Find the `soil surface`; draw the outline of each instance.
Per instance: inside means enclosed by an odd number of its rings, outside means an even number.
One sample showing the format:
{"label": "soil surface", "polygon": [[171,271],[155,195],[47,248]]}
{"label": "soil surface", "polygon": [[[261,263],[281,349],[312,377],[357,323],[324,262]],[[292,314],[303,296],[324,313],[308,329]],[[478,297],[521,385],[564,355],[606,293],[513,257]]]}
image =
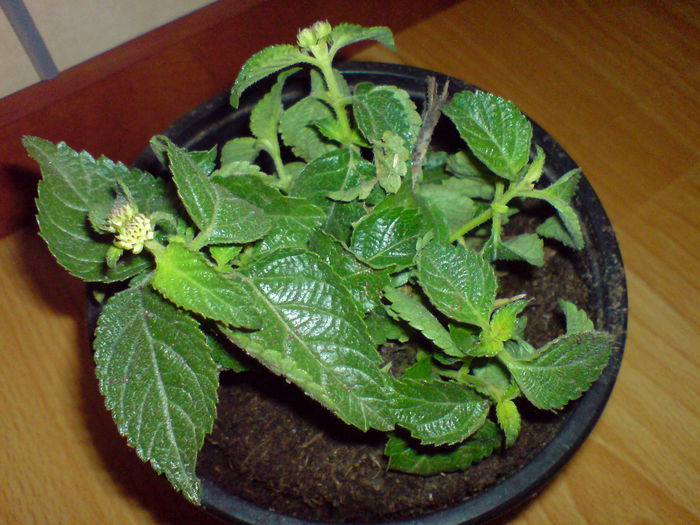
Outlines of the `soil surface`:
{"label": "soil surface", "polygon": [[[219,415],[213,431],[199,457],[197,474],[260,506],[300,518],[342,522],[373,522],[407,518],[448,507],[473,496],[481,490],[514,473],[554,437],[567,415],[566,410],[558,414],[535,410],[523,397],[516,401],[523,417],[522,430],[515,444],[462,472],[426,477],[387,471],[383,450],[386,438],[379,432],[363,433],[344,424],[294,386],[263,369],[240,374],[223,375],[220,390]],[[510,263],[499,266],[499,297],[509,297],[523,292],[534,299],[526,310],[528,321],[526,337],[536,347],[564,332],[564,321],[557,304],[557,298],[565,298],[585,308],[592,296],[588,287],[578,276],[574,255],[568,250],[546,246],[546,262],[543,268],[535,268],[523,263]]]}

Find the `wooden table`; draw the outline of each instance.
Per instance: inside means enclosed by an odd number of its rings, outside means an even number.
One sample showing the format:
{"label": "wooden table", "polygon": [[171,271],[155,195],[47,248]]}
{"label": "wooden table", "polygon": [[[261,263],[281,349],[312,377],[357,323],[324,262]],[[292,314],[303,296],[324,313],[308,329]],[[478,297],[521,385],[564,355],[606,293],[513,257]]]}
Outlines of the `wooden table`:
{"label": "wooden table", "polygon": [[[617,231],[627,271],[631,308],[628,342],[619,379],[603,417],[586,444],[538,498],[511,517],[513,523],[535,524],[608,523],[700,523],[700,386],[700,317],[698,310],[700,247],[700,6],[695,2],[657,1],[547,2],[467,0],[397,34],[398,55],[374,46],[362,51],[356,58],[408,63],[454,75],[512,100],[553,135],[578,162],[600,196]],[[84,286],[57,267],[32,229],[25,229],[0,240],[0,332],[0,398],[3,411],[0,421],[0,523],[190,524],[215,522],[179,498],[124,446],[102,404],[94,378],[84,322]]]}

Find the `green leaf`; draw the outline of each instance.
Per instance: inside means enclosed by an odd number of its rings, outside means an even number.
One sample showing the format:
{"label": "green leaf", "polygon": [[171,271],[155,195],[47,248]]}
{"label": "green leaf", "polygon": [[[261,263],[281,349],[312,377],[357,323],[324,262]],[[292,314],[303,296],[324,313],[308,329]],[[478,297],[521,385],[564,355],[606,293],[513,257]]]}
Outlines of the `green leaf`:
{"label": "green leaf", "polygon": [[269,218],[258,208],[246,201],[237,197],[221,186],[214,183],[199,167],[187,151],[176,146],[166,138],[162,137],[170,162],[170,168],[181,199],[191,218],[200,230],[201,244],[215,244],[246,243],[254,241],[264,236],[271,227]]}
{"label": "green leaf", "polygon": [[497,283],[493,268],[475,250],[458,245],[456,246],[431,242],[420,251],[417,258],[417,270],[419,281],[424,291],[434,305],[445,314],[455,320],[475,325],[484,328],[488,326],[490,315],[494,305]]}
{"label": "green leaf", "polygon": [[228,163],[238,162],[254,162],[258,155],[261,149],[257,143],[257,139],[253,137],[237,137],[227,142],[221,149],[221,163],[223,169]]}
{"label": "green leaf", "polygon": [[162,295],[184,309],[201,315],[206,318],[221,322],[232,326],[255,329],[261,326],[261,318],[254,303],[244,289],[232,279],[215,269],[201,253],[188,250],[183,244],[174,242],[156,253],[156,270],[153,275],[152,284]]}
{"label": "green leaf", "polygon": [[331,31],[330,38],[332,45],[329,53],[332,58],[339,49],[354,43],[366,40],[374,40],[381,43],[391,49],[395,50],[393,35],[389,28],[383,26],[363,27],[358,25],[346,23],[342,23],[335,26]]}
{"label": "green leaf", "polygon": [[353,97],[353,112],[358,126],[364,136],[370,143],[374,144],[384,140],[385,133],[389,131],[403,139],[405,148],[410,151],[415,144],[421,125],[421,118],[407,92],[394,86],[369,86],[365,83],[358,86]]}
{"label": "green leaf", "polygon": [[467,187],[460,183],[466,179],[458,179],[452,178],[446,180],[439,184],[422,184],[419,188],[419,193],[420,197],[426,200],[436,207],[439,212],[444,219],[448,227],[450,236],[456,232],[470,220],[476,214],[476,208],[471,198]]}
{"label": "green leaf", "polygon": [[202,329],[205,335],[207,344],[209,348],[212,358],[216,363],[220,370],[231,370],[237,372],[242,372],[248,370],[248,366],[238,357],[234,354],[237,350],[240,354],[240,350],[234,347],[222,336],[219,330],[215,328],[203,327]]}
{"label": "green leaf", "polygon": [[498,422],[505,435],[506,447],[512,446],[516,440],[519,434],[521,425],[521,418],[516,405],[512,400],[502,400],[496,404],[496,413]]}
{"label": "green leaf", "polygon": [[205,437],[212,429],[216,413],[218,369],[210,354],[207,343],[197,324],[191,317],[146,288],[132,288],[116,294],[105,305],[95,333],[95,350],[96,372],[107,407],[111,412],[120,432],[144,461],[149,461],[158,473],[164,473],[173,486],[194,503],[200,503],[201,487],[195,472],[196,459]]}
{"label": "green leaf", "polygon": [[570,401],[581,396],[600,375],[610,356],[612,348],[612,338],[608,333],[590,331],[564,335],[552,341],[540,350],[537,356],[526,361],[513,358],[507,353],[501,353],[503,361],[517,382],[519,387],[531,403],[539,408],[552,410],[562,408]]}
{"label": "green leaf", "polygon": [[416,445],[396,434],[391,434],[384,451],[389,459],[389,469],[408,473],[428,476],[436,474],[465,470],[474,463],[482,460],[491,455],[501,444],[501,438],[497,425],[487,420],[482,427],[467,440],[461,444],[449,447],[433,447]]}
{"label": "green leaf", "polygon": [[409,164],[410,154],[402,139],[392,131],[385,131],[381,140],[375,143],[373,148],[377,179],[381,187],[388,193],[397,193],[401,187],[404,177],[409,173]]}
{"label": "green leaf", "polygon": [[260,80],[270,75],[295,64],[304,63],[309,63],[310,59],[307,55],[301,53],[297,47],[292,45],[272,45],[256,53],[245,62],[232,88],[231,93],[230,102],[235,110],[238,106],[240,97],[244,90]]}
{"label": "green leaf", "polygon": [[419,440],[424,444],[441,445],[461,442],[481,427],[486,419],[489,405],[487,400],[470,388],[454,382],[440,381],[425,382],[402,378],[396,381],[396,390],[399,395],[396,400],[397,424],[409,430],[414,438]]}
{"label": "green leaf", "polygon": [[536,228],[536,233],[544,237],[556,240],[560,242],[564,245],[570,248],[575,248],[575,240],[569,233],[558,215],[553,215],[545,220],[543,223]]}
{"label": "green leaf", "polygon": [[393,427],[393,413],[390,401],[393,392],[388,374],[380,370],[382,361],[369,336],[353,299],[340,278],[317,255],[301,250],[287,248],[266,253],[236,274],[262,312],[264,323],[260,331],[250,333],[229,330],[225,332],[236,344],[273,371],[284,376],[304,389],[306,393],[328,408],[344,421],[363,430],[370,428],[388,430]]}
{"label": "green leaf", "polygon": [[322,233],[318,233],[310,240],[309,249],[321,257],[343,281],[352,295],[359,310],[363,313],[368,312],[376,307],[380,302],[383,288],[390,283],[390,270],[376,270],[360,261],[337,240]]}
{"label": "green leaf", "polygon": [[472,362],[471,374],[461,378],[483,395],[487,396],[496,403],[509,398],[508,394],[511,389],[512,381],[510,374],[505,366],[496,360],[490,359],[479,359]]}
{"label": "green leaf", "polygon": [[508,239],[504,241],[497,237],[492,236],[483,247],[482,255],[489,260],[523,260],[535,266],[540,266],[544,265],[544,245],[542,240],[537,234],[526,233]]}
{"label": "green leaf", "polygon": [[213,181],[222,186],[236,196],[249,202],[264,212],[272,224],[268,233],[260,244],[255,247],[261,251],[279,248],[285,246],[306,246],[309,239],[325,221],[325,214],[320,208],[303,199],[284,196],[278,189],[270,187],[257,177],[246,176],[221,178],[214,176]]}
{"label": "green leaf", "polygon": [[251,112],[250,117],[250,128],[253,135],[259,139],[261,143],[265,145],[265,150],[271,147],[278,148],[278,126],[284,110],[281,97],[283,88],[287,78],[291,75],[299,71],[299,68],[292,68],[282,72],[278,75],[277,80],[271,89],[255,106]]}
{"label": "green leaf", "polygon": [[558,196],[556,191],[550,193],[549,188],[542,190],[534,190],[522,193],[521,196],[543,200],[549,203],[556,210],[561,221],[570,237],[575,249],[582,249],[584,245],[583,235],[578,217],[573,207],[565,200]]}
{"label": "green leaf", "polygon": [[388,315],[386,311],[383,307],[378,307],[369,313],[365,319],[365,323],[373,343],[376,347],[392,340],[404,342],[409,340],[409,335],[401,324]]}
{"label": "green leaf", "polygon": [[344,203],[333,200],[329,197],[332,193],[357,188],[367,181],[375,177],[374,166],[365,160],[356,152],[346,149],[338,149],[327,153],[309,163],[294,181],[290,190],[291,195],[305,198],[325,211],[326,217],[322,230],[343,241],[350,237],[350,224],[360,219],[366,213],[361,203],[357,202]]}
{"label": "green leaf", "polygon": [[418,330],[447,354],[451,356],[459,357],[464,356],[457,347],[450,334],[430,311],[418,300],[407,295],[398,289],[392,288],[387,288],[383,291],[385,296],[391,303],[391,309],[414,328]]}
{"label": "green leaf", "polygon": [[[448,156],[446,163],[447,170],[456,175],[466,178],[487,182],[492,176],[487,167],[468,150],[464,150]],[[488,185],[493,189],[493,184]]]}
{"label": "green leaf", "polygon": [[490,327],[492,332],[497,339],[504,342],[512,338],[516,333],[518,316],[528,304],[532,300],[528,299],[521,299],[511,302],[495,311],[492,316]]}
{"label": "green leaf", "polygon": [[592,322],[588,317],[585,311],[577,308],[574,304],[561,298],[558,302],[565,315],[566,321],[566,330],[567,334],[571,334],[585,332],[594,330],[594,326]]}
{"label": "green leaf", "polygon": [[532,125],[513,103],[490,93],[479,91],[475,92],[463,91],[455,95],[443,111],[454,123],[460,134],[476,157],[492,171],[503,178],[514,181],[518,178],[521,168],[528,163],[532,133]]}
{"label": "green leaf", "polygon": [[213,245],[209,247],[210,254],[218,266],[224,266],[230,263],[242,250],[242,246],[238,245]]}
{"label": "green leaf", "polygon": [[159,211],[176,215],[176,211],[164,182],[138,170],[128,168],[103,157],[96,160],[86,152],[76,152],[64,143],[55,144],[36,137],[24,137],[24,144],[30,156],[39,163],[43,177],[39,184],[37,203],[40,232],[57,261],[71,274],[84,280],[109,282],[125,280],[144,271],[151,266],[150,260],[143,256],[136,256],[126,253],[110,268],[105,262],[112,245],[112,236],[100,236],[91,228],[88,218],[89,212],[97,206],[109,207],[117,197],[118,180],[127,187],[140,211],[149,214]]}
{"label": "green leaf", "polygon": [[557,197],[567,202],[569,202],[575,193],[581,176],[581,170],[577,168],[566,173],[545,189],[544,191],[549,194]]}
{"label": "green leaf", "polygon": [[417,244],[422,232],[422,222],[420,212],[417,208],[406,208],[397,206],[380,209],[375,209],[373,213],[361,219],[354,227],[351,242],[351,250],[363,261],[375,268],[386,268],[394,265],[394,271],[398,271],[412,265],[417,249]]}
{"label": "green leaf", "polygon": [[324,139],[313,124],[315,121],[334,118],[333,111],[323,102],[311,96],[307,96],[294,104],[285,111],[280,121],[280,130],[283,141],[287,146],[291,147],[294,154],[308,162],[310,162],[325,153],[334,150],[335,146]]}

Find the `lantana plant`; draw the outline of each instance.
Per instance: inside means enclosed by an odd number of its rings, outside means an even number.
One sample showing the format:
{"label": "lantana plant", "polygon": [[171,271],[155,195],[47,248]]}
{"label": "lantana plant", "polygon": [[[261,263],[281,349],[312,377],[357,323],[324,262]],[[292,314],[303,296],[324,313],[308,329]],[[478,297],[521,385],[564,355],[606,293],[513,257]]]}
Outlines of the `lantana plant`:
{"label": "lantana plant", "polygon": [[[270,90],[250,112],[250,133],[205,151],[187,151],[164,136],[153,137],[151,147],[171,174],[165,179],[35,137],[25,137],[26,148],[43,170],[37,202],[40,231],[57,261],[75,276],[92,283],[123,283],[121,289],[105,298],[94,339],[96,371],[101,391],[120,431],[137,452],[191,501],[200,502],[201,486],[195,472],[196,457],[215,421],[220,371],[232,369],[243,373],[251,360],[293,383],[349,426],[386,433],[387,468],[423,475],[460,470],[517,441],[521,423],[518,406],[525,403],[554,412],[578,397],[598,378],[611,353],[611,336],[596,330],[584,311],[562,297],[567,332],[537,348],[525,340],[526,315],[538,315],[526,294],[500,297],[495,261],[520,260],[539,267],[544,264],[543,238],[553,239],[575,250],[583,247],[584,235],[571,200],[581,173],[576,169],[549,183],[542,177],[546,154],[532,142],[532,124],[511,102],[485,92],[462,91],[451,96],[428,78],[421,113],[407,93],[398,87],[361,82],[351,88],[332,62],[339,50],[358,41],[374,40],[393,48],[393,36],[388,28],[321,22],[300,31],[295,45],[273,45],[253,55],[243,66],[230,94],[233,111],[249,86],[276,74]],[[553,213],[533,231],[505,234],[504,227],[530,198],[546,202]],[[430,146],[438,119],[449,119],[464,142],[460,151],[444,152]],[[293,102],[282,102],[285,83],[291,75],[307,75],[309,94]],[[413,365],[401,371],[383,357],[387,344],[411,351]]]}

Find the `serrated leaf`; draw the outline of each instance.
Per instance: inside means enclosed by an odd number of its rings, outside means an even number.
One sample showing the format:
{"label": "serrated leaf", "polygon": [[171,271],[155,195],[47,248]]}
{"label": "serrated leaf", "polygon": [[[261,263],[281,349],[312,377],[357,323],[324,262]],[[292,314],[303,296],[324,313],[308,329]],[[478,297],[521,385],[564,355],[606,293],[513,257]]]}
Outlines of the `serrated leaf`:
{"label": "serrated leaf", "polygon": [[121,433],[144,461],[149,461],[157,472],[164,473],[173,486],[193,502],[199,503],[201,495],[201,485],[195,473],[196,458],[206,435],[211,431],[216,413],[218,370],[197,323],[188,315],[146,288],[132,288],[116,294],[105,305],[95,333],[95,352],[96,372],[105,401]]}
{"label": "serrated leaf", "polygon": [[172,242],[163,250],[156,253],[156,267],[151,284],[165,297],[182,308],[201,315],[206,318],[221,322],[232,326],[254,329],[261,326],[261,317],[246,291],[237,283],[212,267],[201,253],[188,250],[183,244]]}
{"label": "serrated leaf", "polygon": [[294,154],[308,162],[336,148],[333,144],[324,139],[312,123],[319,120],[334,118],[333,111],[323,102],[311,96],[307,96],[294,104],[285,111],[280,121],[280,130],[283,141],[287,146],[291,147]]}
{"label": "serrated leaf", "polygon": [[254,162],[260,152],[260,148],[257,143],[257,139],[253,137],[237,137],[225,143],[221,150],[221,165],[223,167],[232,162]]}
{"label": "serrated leaf", "polygon": [[395,272],[412,265],[417,249],[417,244],[422,232],[422,221],[420,211],[416,208],[406,208],[397,206],[380,209],[375,209],[373,213],[361,219],[354,227],[351,240],[351,250],[363,261],[375,268],[386,268],[394,265]]}
{"label": "serrated leaf", "polygon": [[391,434],[384,452],[389,458],[389,469],[408,473],[428,476],[435,474],[465,470],[474,463],[482,460],[491,455],[501,444],[501,438],[497,425],[487,419],[482,427],[463,443],[449,447],[440,447],[420,446],[412,443],[397,434]]}
{"label": "serrated leaf", "polygon": [[230,102],[235,110],[238,106],[241,94],[249,87],[260,80],[270,75],[288,67],[296,64],[309,62],[309,57],[299,51],[296,46],[283,44],[270,46],[256,53],[245,62],[232,88],[231,93]]}
{"label": "serrated leaf", "polygon": [[374,144],[374,162],[376,169],[377,179],[381,187],[388,193],[397,193],[401,187],[404,177],[408,174],[410,154],[403,141],[398,135],[391,131],[385,131],[382,139]]}
{"label": "serrated leaf", "polygon": [[287,78],[299,70],[299,68],[292,68],[281,72],[278,76],[277,80],[271,89],[255,106],[251,112],[250,117],[250,129],[253,135],[259,139],[260,143],[265,145],[266,149],[273,147],[278,149],[278,126],[284,111],[281,98],[283,88]]}
{"label": "serrated leaf", "polygon": [[463,150],[448,156],[446,163],[447,170],[456,175],[461,177],[479,180],[486,182],[491,176],[487,167],[468,150]]}
{"label": "serrated leaf", "polygon": [[585,311],[577,308],[574,304],[561,298],[558,302],[566,318],[566,333],[571,334],[590,331],[594,330],[593,322],[589,319]]}
{"label": "serrated leaf", "polygon": [[608,360],[612,349],[612,339],[609,334],[594,331],[563,335],[545,345],[534,359],[526,360],[518,360],[505,353],[503,360],[524,394],[532,404],[541,409],[560,409],[570,401],[581,396],[600,375]]}
{"label": "serrated leaf", "polygon": [[335,192],[353,189],[374,178],[375,174],[373,165],[360,157],[359,153],[346,149],[338,149],[327,153],[309,163],[294,181],[290,190],[290,195],[302,197],[322,208],[326,214],[326,219],[321,229],[344,242],[350,235],[350,224],[358,220],[366,213],[361,203],[357,202],[339,202],[328,197]]}
{"label": "serrated leaf", "polygon": [[176,146],[166,138],[162,136],[170,163],[170,169],[182,201],[188,213],[201,232],[202,243],[213,244],[247,243],[262,238],[270,228],[270,219],[259,209],[250,203],[234,195],[221,186],[216,184],[201,169],[187,151]]}
{"label": "serrated leaf", "polygon": [[521,425],[521,418],[516,405],[512,400],[502,400],[497,403],[496,408],[496,413],[498,422],[505,435],[505,442],[507,447],[512,446],[516,440],[519,434]]}
{"label": "serrated leaf", "polygon": [[241,252],[243,247],[239,245],[214,245],[209,247],[210,254],[218,266],[224,266],[228,264]]}
{"label": "serrated leaf", "polygon": [[88,216],[91,209],[98,205],[110,206],[117,195],[117,181],[121,181],[128,189],[141,212],[149,214],[158,211],[176,215],[176,211],[164,182],[136,169],[132,169],[103,157],[96,160],[86,152],[76,152],[64,143],[55,144],[36,137],[24,137],[24,144],[30,156],[39,163],[43,177],[39,184],[37,203],[40,232],[57,261],[71,274],[84,280],[109,282],[124,280],[144,271],[152,265],[148,257],[125,254],[110,268],[106,263],[106,257],[112,245],[112,236],[99,236],[90,226]]}
{"label": "serrated leaf", "polygon": [[376,270],[360,261],[337,240],[322,233],[318,233],[309,241],[309,249],[321,257],[343,281],[353,297],[360,312],[365,313],[375,308],[380,302],[383,288],[390,283],[390,270]]}
{"label": "serrated leaf", "polygon": [[460,183],[463,179],[450,178],[439,184],[421,184],[419,188],[419,196],[433,204],[444,219],[449,231],[450,236],[467,223],[475,214],[476,208],[467,190]]}
{"label": "serrated leaf", "polygon": [[238,352],[240,355],[240,350],[234,347],[223,336],[216,327],[202,326],[202,330],[206,338],[206,342],[212,358],[215,362],[220,370],[231,370],[237,372],[244,372],[250,368],[233,352]]}
{"label": "serrated leaf", "polygon": [[546,190],[534,190],[522,193],[522,196],[543,200],[549,203],[556,211],[572,241],[574,248],[578,249],[582,249],[584,245],[583,235],[578,217],[573,207],[565,200],[556,195],[556,192],[550,193]]}
{"label": "serrated leaf", "polygon": [[376,347],[391,340],[395,340],[401,342],[405,342],[409,340],[409,335],[401,324],[388,315],[386,311],[383,307],[378,307],[369,313],[365,319],[365,323],[373,343]]}
{"label": "serrated leaf", "polygon": [[364,27],[354,24],[342,23],[333,27],[330,36],[332,44],[329,54],[332,56],[341,48],[354,43],[366,40],[374,40],[381,43],[391,49],[395,49],[393,35],[390,28],[382,26]]}
{"label": "serrated leaf", "polygon": [[489,405],[487,400],[470,388],[454,382],[440,381],[425,382],[402,378],[396,381],[395,388],[399,395],[396,400],[397,424],[410,431],[412,436],[424,444],[441,445],[461,442],[481,427],[486,419]]}
{"label": "serrated leaf", "polygon": [[455,95],[443,111],[455,124],[460,134],[476,157],[496,174],[511,181],[516,180],[522,167],[528,163],[532,136],[532,125],[513,103],[490,93],[463,91]]}
{"label": "serrated leaf", "polygon": [[483,256],[488,259],[493,261],[498,260],[523,260],[535,266],[540,266],[544,265],[544,245],[542,240],[538,235],[530,233],[526,233],[508,239],[504,241],[499,238],[496,239],[492,236],[483,247]]}
{"label": "serrated leaf", "polygon": [[439,376],[436,369],[433,365],[432,360],[429,356],[427,356],[418,359],[415,363],[405,370],[401,376],[401,378],[409,379],[417,381],[428,381],[439,380]]}
{"label": "serrated leaf", "polygon": [[418,330],[426,337],[440,348],[448,355],[458,357],[463,356],[452,339],[450,334],[437,319],[420,301],[409,296],[398,289],[394,288],[386,288],[384,292],[385,297],[391,302],[391,309],[400,317],[406,321],[414,328]]}
{"label": "serrated leaf", "polygon": [[518,316],[529,303],[531,299],[520,299],[515,301],[511,302],[495,311],[492,316],[490,327],[492,332],[497,339],[504,342],[514,337],[516,333]]}
{"label": "serrated leaf", "polygon": [[242,176],[224,178],[214,177],[213,181],[222,186],[238,197],[247,201],[263,211],[273,224],[261,243],[256,246],[258,250],[263,251],[288,246],[305,246],[310,238],[324,222],[326,218],[323,210],[304,199],[284,196],[278,189],[269,186],[257,177],[252,176]]}
{"label": "serrated leaf", "polygon": [[486,262],[474,249],[433,242],[431,242],[420,251],[417,258],[417,274],[422,288],[433,304],[442,312],[455,320],[486,328],[494,305],[497,284],[495,274],[491,265]]}
{"label": "serrated leaf", "polygon": [[549,186],[542,191],[544,191],[561,199],[567,202],[569,202],[575,193],[581,176],[581,170],[577,168],[566,173]]}
{"label": "serrated leaf", "polygon": [[264,322],[261,331],[249,333],[228,330],[226,334],[239,346],[273,371],[284,376],[301,387],[313,398],[328,408],[344,421],[364,430],[371,428],[387,430],[393,427],[393,414],[390,402],[392,390],[389,376],[380,370],[382,361],[370,339],[355,303],[342,281],[317,255],[297,249],[282,249],[266,253],[236,274],[262,312]]}
{"label": "serrated leaf", "polygon": [[480,393],[490,398],[497,403],[507,398],[506,394],[509,390],[512,383],[511,377],[504,365],[496,360],[489,359],[487,360],[480,359],[473,362],[471,369],[471,375],[467,375],[464,379]]}
{"label": "serrated leaf", "polygon": [[545,221],[536,228],[536,233],[543,237],[553,239],[559,241],[564,245],[571,248],[575,248],[575,241],[566,229],[562,221],[558,215],[553,215],[545,220]]}
{"label": "serrated leaf", "polygon": [[353,112],[358,126],[365,138],[373,144],[383,141],[386,132],[390,132],[402,138],[406,149],[411,151],[417,139],[421,124],[421,118],[407,92],[394,86],[377,86],[367,87],[365,82],[365,89],[361,84],[353,97]]}

